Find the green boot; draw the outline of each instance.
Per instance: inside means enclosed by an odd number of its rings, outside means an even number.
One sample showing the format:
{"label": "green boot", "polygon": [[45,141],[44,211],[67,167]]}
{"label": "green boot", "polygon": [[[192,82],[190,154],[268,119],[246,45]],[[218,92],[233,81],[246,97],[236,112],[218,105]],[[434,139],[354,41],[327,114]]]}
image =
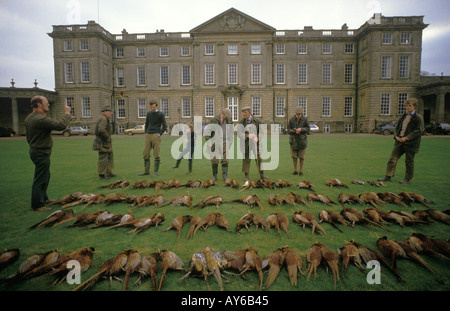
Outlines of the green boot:
{"label": "green boot", "polygon": [[217,165],[213,165],[212,168],[212,172],[213,176],[212,178],[214,181],[217,180],[218,167]]}
{"label": "green boot", "polygon": [[160,164],[160,160],[155,160],[154,163],[154,174],[151,176],[154,177],[158,176],[158,173]]}
{"label": "green boot", "polygon": [[222,176],[224,181],[226,181],[228,178],[228,167],[227,165],[223,166],[222,164]]}
{"label": "green boot", "polygon": [[139,176],[148,175],[149,175],[150,165],[150,161],[149,159],[145,159],[144,162],[145,171],[142,173],[138,174]]}
{"label": "green boot", "polygon": [[188,172],[187,170],[186,174],[190,174],[192,171],[192,161],[189,161],[188,164]]}
{"label": "green boot", "polygon": [[179,159],[175,162],[177,163],[173,166],[171,167],[174,168],[178,168],[181,161],[181,159]]}

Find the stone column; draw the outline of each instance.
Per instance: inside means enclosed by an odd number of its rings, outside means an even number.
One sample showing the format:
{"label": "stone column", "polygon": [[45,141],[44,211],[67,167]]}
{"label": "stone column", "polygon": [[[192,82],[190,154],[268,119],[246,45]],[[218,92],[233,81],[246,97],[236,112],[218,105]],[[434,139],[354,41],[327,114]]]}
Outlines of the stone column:
{"label": "stone column", "polygon": [[437,94],[436,101],[436,119],[438,123],[440,123],[444,122],[445,110],[445,96],[446,94],[444,89],[440,89]]}
{"label": "stone column", "polygon": [[18,135],[19,133],[19,124],[18,109],[18,105],[16,96],[11,98],[12,116],[13,129]]}

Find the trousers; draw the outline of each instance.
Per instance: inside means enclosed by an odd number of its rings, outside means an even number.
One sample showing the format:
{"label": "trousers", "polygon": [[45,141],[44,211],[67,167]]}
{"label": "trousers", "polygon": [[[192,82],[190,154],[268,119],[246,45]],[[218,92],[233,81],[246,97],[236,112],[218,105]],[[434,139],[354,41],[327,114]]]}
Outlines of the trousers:
{"label": "trousers", "polygon": [[32,209],[36,209],[45,206],[45,202],[48,200],[47,189],[49,184],[50,178],[50,154],[41,152],[41,151],[34,149],[30,149],[29,152],[30,157],[35,166],[35,169],[32,187],[31,196],[31,205]]}
{"label": "trousers", "polygon": [[393,177],[395,173],[398,161],[403,154],[405,154],[405,179],[412,179],[414,176],[414,162],[415,152],[406,147],[402,144],[396,144],[393,149],[387,164],[386,169],[386,176]]}
{"label": "trousers", "polygon": [[100,175],[109,176],[111,173],[114,166],[114,161],[113,152],[99,152],[98,155],[98,174]]}
{"label": "trousers", "polygon": [[160,159],[160,148],[161,138],[158,133],[151,134],[147,133],[145,135],[145,145],[143,153],[143,157],[145,161],[150,159],[150,152],[152,148],[153,150],[153,155],[156,161]]}

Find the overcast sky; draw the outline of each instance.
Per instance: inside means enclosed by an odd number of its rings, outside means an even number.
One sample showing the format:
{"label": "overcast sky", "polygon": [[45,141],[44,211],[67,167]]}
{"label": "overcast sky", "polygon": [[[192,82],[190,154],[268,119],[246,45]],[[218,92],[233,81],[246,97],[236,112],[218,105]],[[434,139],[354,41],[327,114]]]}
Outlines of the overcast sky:
{"label": "overcast sky", "polygon": [[130,33],[151,33],[163,28],[166,32],[186,32],[232,7],[278,30],[301,29],[305,26],[311,26],[315,29],[340,29],[345,22],[350,29],[357,29],[375,13],[381,13],[385,16],[424,16],[424,22],[429,25],[423,32],[422,70],[437,75],[450,75],[450,0],[442,0],[283,0],[157,0],[39,0],[0,0],[0,87],[8,87],[12,78],[16,83],[15,87],[32,87],[36,78],[40,88],[54,90],[55,85],[54,78],[53,51],[52,39],[46,34],[52,32],[52,25],[86,24],[88,20],[94,20],[112,34],[119,34],[124,28]]}

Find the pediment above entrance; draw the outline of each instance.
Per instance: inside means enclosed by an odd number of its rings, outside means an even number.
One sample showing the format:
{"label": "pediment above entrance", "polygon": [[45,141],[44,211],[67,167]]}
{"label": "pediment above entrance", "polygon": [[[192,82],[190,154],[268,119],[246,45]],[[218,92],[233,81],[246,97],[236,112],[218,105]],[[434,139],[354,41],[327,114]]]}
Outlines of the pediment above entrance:
{"label": "pediment above entrance", "polygon": [[200,25],[190,31],[192,33],[218,33],[241,32],[272,32],[276,30],[274,28],[255,19],[250,16],[243,13],[233,8],[232,8],[215,17]]}

